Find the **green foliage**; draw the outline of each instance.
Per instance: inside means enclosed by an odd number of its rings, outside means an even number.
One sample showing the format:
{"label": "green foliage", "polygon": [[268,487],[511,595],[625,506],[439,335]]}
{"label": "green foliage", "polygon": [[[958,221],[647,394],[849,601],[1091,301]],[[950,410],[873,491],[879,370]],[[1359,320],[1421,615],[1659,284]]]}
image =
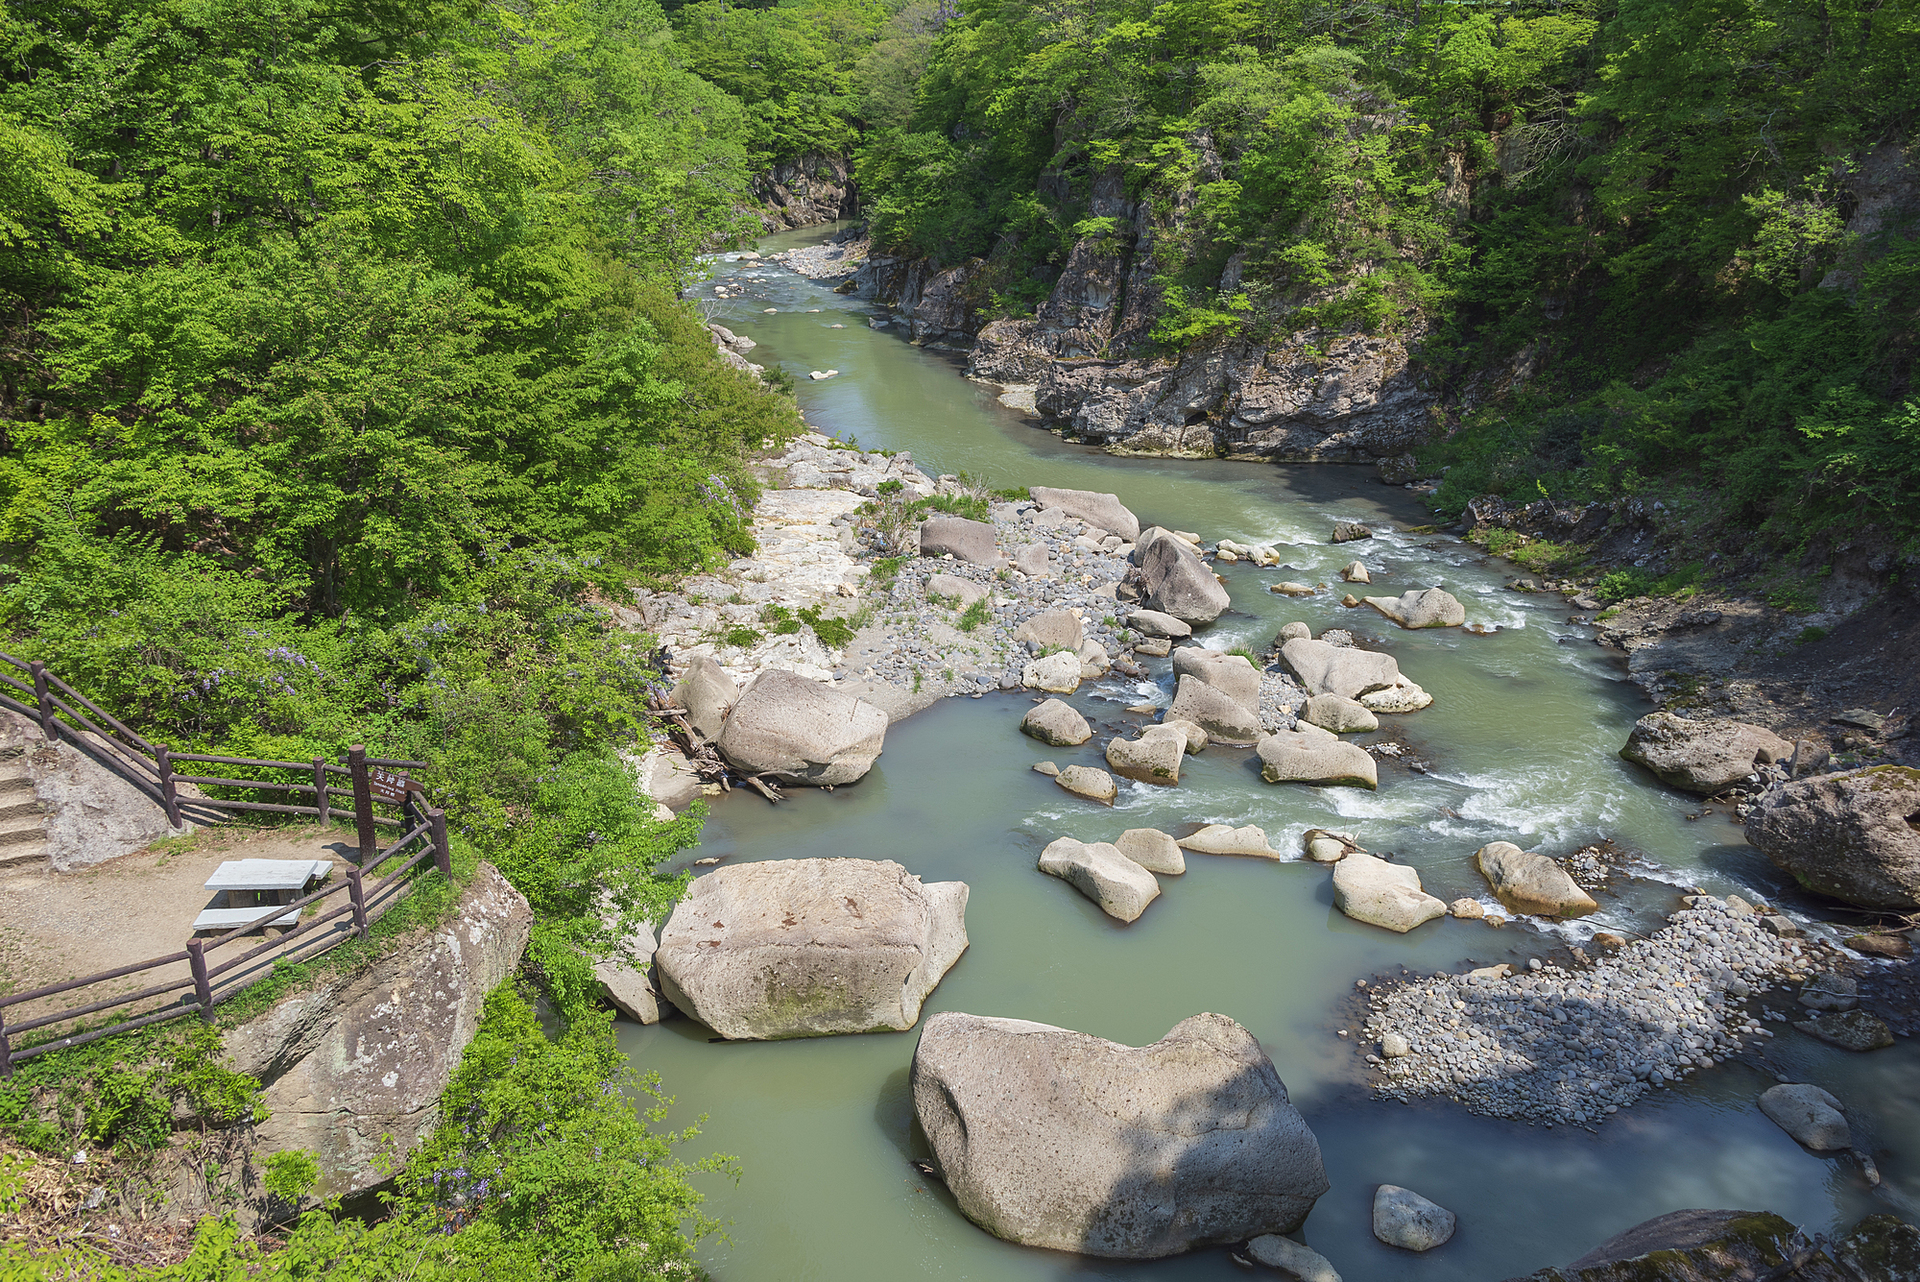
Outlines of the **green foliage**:
{"label": "green foliage", "polygon": [[1809,644],[1826,638],[1829,634],[1829,630],[1817,625],[1810,625],[1802,630],[1795,638],[1796,644]]}
{"label": "green foliage", "polygon": [[1810,613],[1817,608],[1817,597],[1811,589],[1802,584],[1789,583],[1770,588],[1765,591],[1763,598],[1768,605],[1789,614],[1799,614]]}
{"label": "green foliage", "polygon": [[741,648],[750,648],[765,639],[762,633],[747,625],[734,625],[724,630],[720,635],[724,644]]}
{"label": "green foliage", "polygon": [[1594,592],[1600,599],[1611,602],[1646,596],[1691,597],[1704,576],[1704,566],[1697,562],[1684,565],[1657,577],[1640,568],[1626,567],[1611,572],[1599,579]]}
{"label": "green foliage", "polygon": [[797,633],[803,625],[801,621],[795,618],[792,608],[770,604],[763,607],[760,613],[760,621],[768,627],[769,634],[778,635],[788,635]]}
{"label": "green foliage", "polygon": [[830,648],[844,647],[852,640],[857,630],[856,626],[847,620],[822,614],[821,607],[802,607],[798,617],[811,629],[822,644]]}
{"label": "green foliage", "polygon": [[942,493],[918,501],[914,506],[916,514],[938,512],[980,522],[987,522],[990,518],[990,500],[982,495],[967,493]]}
{"label": "green foliage", "polygon": [[957,618],[957,626],[963,631],[969,632],[991,620],[991,608],[987,598],[979,598],[972,602]]}
{"label": "green foliage", "polygon": [[317,1158],[312,1152],[302,1149],[280,1150],[268,1155],[263,1166],[262,1185],[270,1195],[296,1208],[317,1183],[320,1173]]}

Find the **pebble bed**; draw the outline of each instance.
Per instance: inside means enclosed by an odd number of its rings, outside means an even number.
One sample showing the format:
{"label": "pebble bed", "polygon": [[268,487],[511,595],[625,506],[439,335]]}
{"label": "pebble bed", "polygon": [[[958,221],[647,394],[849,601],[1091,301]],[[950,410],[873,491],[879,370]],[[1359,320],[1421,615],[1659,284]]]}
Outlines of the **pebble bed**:
{"label": "pebble bed", "polygon": [[1571,970],[1549,964],[1505,979],[1443,974],[1374,994],[1365,1032],[1377,1051],[1406,1050],[1401,1055],[1368,1054],[1379,1075],[1377,1097],[1403,1100],[1444,1095],[1483,1115],[1592,1126],[1651,1091],[1737,1053],[1748,1040],[1773,1036],[1740,1004],[1784,979],[1800,979],[1809,966],[1810,945],[1776,936],[1751,913],[1702,895],[1671,918],[1669,926],[1587,967]]}

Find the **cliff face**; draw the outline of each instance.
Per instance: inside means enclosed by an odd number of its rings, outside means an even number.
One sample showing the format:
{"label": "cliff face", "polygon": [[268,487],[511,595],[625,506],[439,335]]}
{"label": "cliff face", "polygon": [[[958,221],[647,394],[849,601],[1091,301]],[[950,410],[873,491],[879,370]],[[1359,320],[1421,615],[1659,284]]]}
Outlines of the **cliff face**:
{"label": "cliff face", "polygon": [[776,232],[827,223],[856,216],[859,202],[846,156],[809,153],[777,165],[752,180],[749,190],[760,203],[757,213],[766,232]]}
{"label": "cliff face", "polygon": [[[855,292],[901,311],[914,343],[970,348],[969,375],[1009,390],[1009,403],[1032,404],[1035,414],[1115,453],[1294,461],[1381,463],[1383,480],[1412,480],[1411,450],[1434,429],[1438,396],[1413,361],[1424,326],[1393,334],[1299,332],[1277,341],[1209,340],[1167,355],[1148,341],[1164,304],[1154,284],[1161,245],[1178,233],[1184,201],[1157,218],[1147,201],[1128,198],[1118,173],[1106,173],[1094,182],[1089,217],[1110,220],[1113,231],[1077,240],[1048,296],[1030,319],[985,320],[984,305],[993,265],[977,258],[943,270],[927,259],[872,257],[854,278]],[[1236,255],[1226,265],[1222,284],[1236,284],[1241,262]]]}

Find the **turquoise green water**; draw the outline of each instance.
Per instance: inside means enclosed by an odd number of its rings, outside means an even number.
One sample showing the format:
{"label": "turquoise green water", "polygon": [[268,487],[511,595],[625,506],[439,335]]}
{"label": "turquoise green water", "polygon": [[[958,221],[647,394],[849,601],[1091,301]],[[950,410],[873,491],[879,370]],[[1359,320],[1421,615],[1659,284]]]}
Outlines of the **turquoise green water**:
{"label": "turquoise green water", "polygon": [[[1752,1105],[1771,1078],[1739,1064],[1708,1071],[1590,1133],[1474,1118],[1453,1106],[1373,1103],[1351,1038],[1355,978],[1525,958],[1569,941],[1519,925],[1500,930],[1447,918],[1402,937],[1351,922],[1334,911],[1325,868],[1195,856],[1136,924],[1122,927],[1033,863],[1055,835],[1108,840],[1125,828],[1211,821],[1260,824],[1283,850],[1308,826],[1352,827],[1370,849],[1395,851],[1442,898],[1484,893],[1468,857],[1495,837],[1558,853],[1607,837],[1646,855],[1654,873],[1577,930],[1655,924],[1683,883],[1778,897],[1786,893],[1724,818],[1685,819],[1700,803],[1663,790],[1615,755],[1645,702],[1557,598],[1531,598],[1499,586],[1511,574],[1451,537],[1392,535],[1338,549],[1322,542],[1336,517],[1405,526],[1423,515],[1361,469],[1119,460],[1061,442],[1003,410],[949,361],[867,327],[868,309],[768,266],[722,265],[756,296],[716,315],[762,344],[752,358],[793,370],[811,423],[867,446],[910,450],[926,471],[1115,491],[1147,521],[1249,541],[1282,541],[1289,571],[1226,567],[1235,610],[1207,633],[1208,644],[1263,646],[1288,619],[1365,632],[1437,698],[1432,709],[1384,721],[1432,767],[1426,776],[1384,762],[1379,792],[1262,785],[1250,754],[1213,748],[1189,760],[1177,789],[1127,785],[1113,810],[1078,801],[1029,768],[1039,759],[1100,764],[1101,735],[1083,749],[1047,749],[1017,733],[1024,695],[949,700],[892,728],[877,768],[860,784],[771,806],[740,792],[719,801],[700,854],[743,860],[838,856],[895,859],[926,880],[966,880],[971,946],[925,1008],[1030,1018],[1141,1045],[1198,1010],[1230,1014],[1261,1039],[1321,1143],[1332,1184],[1302,1234],[1350,1279],[1499,1279],[1568,1260],[1622,1228],[1682,1206],[1766,1208],[1821,1229],[1882,1209],[1853,1169],[1803,1152]],[[699,1147],[738,1155],[745,1174],[737,1187],[711,1181],[709,1210],[730,1221],[731,1241],[704,1252],[714,1276],[734,1282],[784,1279],[1241,1277],[1223,1250],[1135,1265],[1009,1246],[976,1228],[907,1160],[916,1151],[906,1086],[915,1033],[762,1044],[709,1044],[706,1030],[681,1018],[650,1029],[622,1024],[622,1044],[676,1096],[675,1125],[708,1115]],[[1892,1185],[1919,1197],[1920,1088],[1911,1046],[1853,1057],[1785,1031],[1773,1059],[1784,1071],[1838,1093]],[[1440,582],[1497,634],[1407,633],[1325,595],[1296,603],[1264,591],[1281,577],[1328,583],[1356,555],[1373,569],[1376,595]],[[1367,1229],[1372,1189],[1382,1181],[1415,1188],[1460,1215],[1457,1237],[1423,1257],[1380,1246]],[[1071,697],[1098,727],[1130,723],[1124,707],[1165,693],[1156,683],[1100,682]],[[808,369],[842,371],[816,384]]]}

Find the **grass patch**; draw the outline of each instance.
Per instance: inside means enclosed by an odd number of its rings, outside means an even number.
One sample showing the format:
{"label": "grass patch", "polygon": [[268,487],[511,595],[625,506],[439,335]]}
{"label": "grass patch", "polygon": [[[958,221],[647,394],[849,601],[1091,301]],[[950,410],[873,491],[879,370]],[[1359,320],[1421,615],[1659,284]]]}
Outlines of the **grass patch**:
{"label": "grass patch", "polygon": [[907,558],[902,556],[877,558],[871,565],[870,579],[876,586],[884,588],[890,586],[897,577]]}
{"label": "grass patch", "polygon": [[1825,639],[1829,634],[1828,629],[1817,625],[1812,625],[1803,629],[1796,637],[1796,644],[1804,645]]}
{"label": "grass patch", "polygon": [[1698,561],[1677,568],[1662,576],[1656,577],[1641,569],[1628,567],[1611,572],[1598,581],[1594,592],[1601,600],[1620,601],[1643,596],[1663,596],[1686,599],[1695,595],[1704,576],[1704,565]]}
{"label": "grass patch", "polygon": [[1767,604],[1788,614],[1803,614],[1813,612],[1817,607],[1817,598],[1810,588],[1796,583],[1767,590],[1764,597]]}
{"label": "grass patch", "polygon": [[957,621],[957,626],[963,631],[969,632],[990,620],[991,616],[990,606],[987,599],[983,597],[976,600],[961,613]]}
{"label": "grass patch", "polygon": [[763,634],[748,625],[736,625],[725,630],[721,635],[721,639],[725,644],[743,649],[752,647],[763,639]]}
{"label": "grass patch", "polygon": [[830,648],[842,648],[852,640],[857,629],[854,625],[841,618],[823,615],[818,607],[806,607],[799,610],[799,619],[811,629],[822,644]]}
{"label": "grass patch", "polygon": [[768,632],[773,635],[790,635],[798,633],[803,625],[790,608],[773,604],[762,607],[759,618],[762,624],[767,626]]}

